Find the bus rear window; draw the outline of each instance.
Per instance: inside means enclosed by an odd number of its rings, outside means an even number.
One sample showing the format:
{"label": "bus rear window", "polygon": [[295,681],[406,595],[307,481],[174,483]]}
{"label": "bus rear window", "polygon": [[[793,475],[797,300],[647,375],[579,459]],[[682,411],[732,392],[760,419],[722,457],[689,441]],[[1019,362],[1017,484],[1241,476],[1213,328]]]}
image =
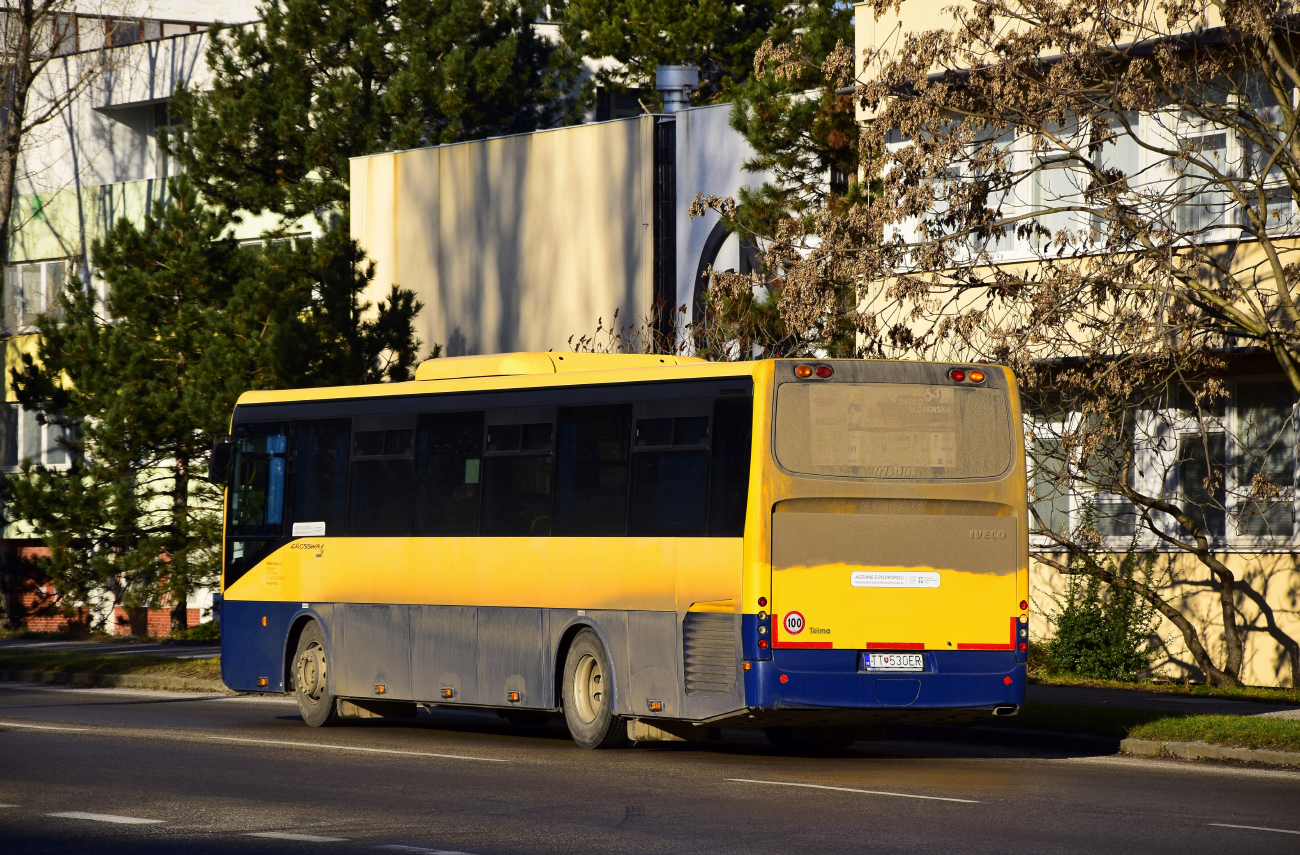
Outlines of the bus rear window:
{"label": "bus rear window", "polygon": [[784,383],[777,390],[776,453],[781,466],[795,473],[864,478],[903,479],[957,479],[997,477],[1006,471],[1012,460],[1012,433],[1006,392],[999,389],[916,384]]}

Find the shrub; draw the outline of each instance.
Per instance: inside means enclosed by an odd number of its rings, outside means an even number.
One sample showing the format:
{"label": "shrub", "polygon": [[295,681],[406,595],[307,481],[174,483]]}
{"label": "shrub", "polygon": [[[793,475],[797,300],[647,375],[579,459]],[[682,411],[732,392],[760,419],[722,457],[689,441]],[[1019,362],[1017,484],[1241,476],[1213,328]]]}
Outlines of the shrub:
{"label": "shrub", "polygon": [[171,639],[179,641],[191,641],[218,642],[220,638],[220,622],[216,620],[211,620],[182,631],[175,631],[171,632]]}
{"label": "shrub", "polygon": [[[1073,569],[1064,598],[1053,597],[1059,610],[1047,619],[1055,625],[1055,635],[1047,642],[1046,657],[1048,670],[1095,678],[1132,681],[1149,668],[1156,652],[1153,635],[1156,611],[1140,592],[1154,583],[1155,550],[1140,552],[1131,541],[1126,551],[1118,560],[1113,553],[1099,550],[1072,562]],[[1103,581],[1103,577],[1114,580],[1113,584]]]}

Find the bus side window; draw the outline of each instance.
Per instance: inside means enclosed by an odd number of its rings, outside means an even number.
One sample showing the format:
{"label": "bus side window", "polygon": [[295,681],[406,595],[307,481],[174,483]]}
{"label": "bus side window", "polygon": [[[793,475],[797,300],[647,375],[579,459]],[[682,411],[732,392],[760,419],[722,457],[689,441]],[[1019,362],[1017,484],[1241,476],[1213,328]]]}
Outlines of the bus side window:
{"label": "bus side window", "polygon": [[[295,422],[291,462],[292,496],[292,523],[323,524],[325,536],[338,536],[344,534],[347,506],[347,484],[351,420],[346,418]],[[319,532],[318,527],[312,526],[313,531]]]}
{"label": "bus side window", "polygon": [[348,494],[348,535],[358,537],[392,537],[407,536],[411,533],[414,480],[414,462],[412,457],[416,419],[412,417],[391,419],[359,419],[353,424],[352,457]]}
{"label": "bus side window", "polygon": [[417,536],[475,536],[479,534],[480,489],[484,425],[484,413],[471,412],[428,414],[420,416],[417,424],[415,458],[415,516],[413,534]]}
{"label": "bus side window", "polygon": [[715,537],[742,537],[744,532],[750,468],[753,412],[752,398],[718,399],[715,403],[711,485],[709,535]]}
{"label": "bus side window", "polygon": [[247,424],[237,426],[234,434],[235,458],[229,492],[228,534],[232,536],[245,535],[279,536],[283,529],[287,435],[284,424]]}
{"label": "bus side window", "polygon": [[485,432],[486,450],[483,460],[483,505],[482,534],[486,536],[549,536],[551,532],[551,508],[553,471],[554,409],[530,408],[490,412]]}
{"label": "bus side window", "polygon": [[629,445],[633,407],[624,405],[561,408],[558,413],[557,438],[556,486],[553,534],[559,536],[624,536],[627,528]]}
{"label": "bus side window", "polygon": [[628,534],[635,536],[661,536],[699,537],[707,535],[709,502],[709,413],[713,407],[707,400],[637,405],[632,460],[632,505]]}

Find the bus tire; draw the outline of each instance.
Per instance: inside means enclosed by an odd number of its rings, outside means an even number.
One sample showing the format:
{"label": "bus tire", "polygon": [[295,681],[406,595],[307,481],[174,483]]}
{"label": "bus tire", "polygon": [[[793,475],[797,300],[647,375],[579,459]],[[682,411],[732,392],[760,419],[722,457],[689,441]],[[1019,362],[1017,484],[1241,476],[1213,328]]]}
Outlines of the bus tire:
{"label": "bus tire", "polygon": [[337,699],[329,691],[329,665],[323,630],[318,622],[312,620],[304,628],[299,638],[290,677],[300,713],[307,724],[314,727],[329,726],[337,723],[340,719],[337,710]]}
{"label": "bus tire", "polygon": [[628,744],[627,722],[613,713],[612,672],[609,658],[598,636],[591,629],[583,629],[575,637],[567,653],[562,687],[564,716],[572,738],[579,746],[590,749],[623,747]]}

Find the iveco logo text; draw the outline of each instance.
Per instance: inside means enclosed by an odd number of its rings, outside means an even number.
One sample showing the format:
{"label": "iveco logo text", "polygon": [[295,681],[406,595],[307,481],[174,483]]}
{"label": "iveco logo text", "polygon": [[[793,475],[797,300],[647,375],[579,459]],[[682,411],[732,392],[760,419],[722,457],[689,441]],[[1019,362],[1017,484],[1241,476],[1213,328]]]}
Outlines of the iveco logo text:
{"label": "iveco logo text", "polygon": [[981,530],[973,529],[970,532],[970,538],[977,540],[1003,540],[1007,539],[1007,535],[1006,531],[985,529]]}

